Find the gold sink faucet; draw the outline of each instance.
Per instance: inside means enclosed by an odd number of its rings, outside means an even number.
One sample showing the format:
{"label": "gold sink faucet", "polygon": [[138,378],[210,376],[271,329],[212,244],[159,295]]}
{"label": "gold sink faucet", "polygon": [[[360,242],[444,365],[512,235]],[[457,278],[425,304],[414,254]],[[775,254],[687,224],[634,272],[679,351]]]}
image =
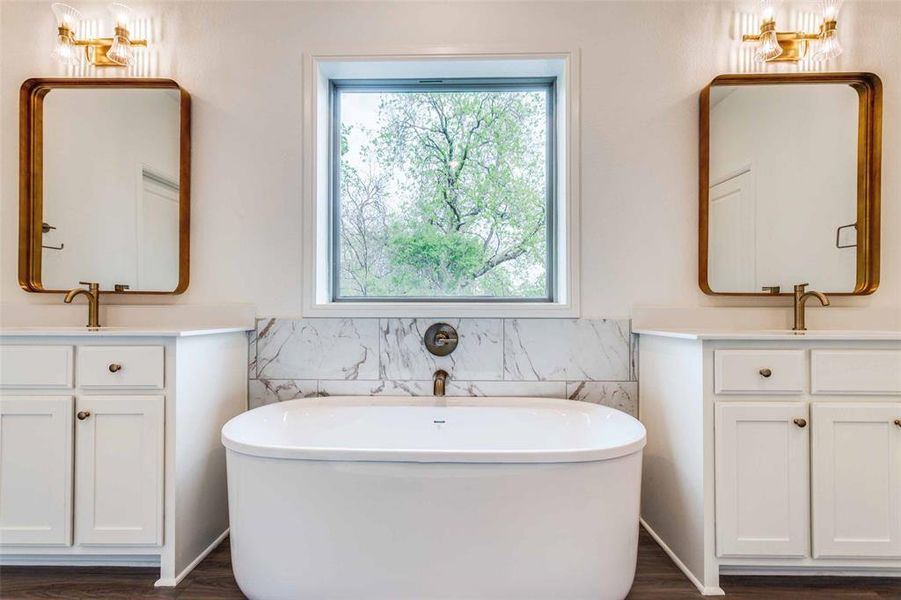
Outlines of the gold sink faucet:
{"label": "gold sink faucet", "polygon": [[88,297],[88,320],[87,327],[92,328],[100,328],[99,315],[99,302],[100,296],[99,283],[79,281],[83,285],[87,285],[89,289],[79,288],[75,288],[69,291],[64,298],[64,302],[68,304],[72,302],[76,297],[83,294]]}
{"label": "gold sink faucet", "polygon": [[794,285],[794,322],[793,331],[806,331],[806,321],[805,310],[806,302],[812,297],[816,297],[823,306],[829,306],[830,302],[826,294],[818,291],[809,291],[805,292],[805,288],[810,284],[806,283]]}

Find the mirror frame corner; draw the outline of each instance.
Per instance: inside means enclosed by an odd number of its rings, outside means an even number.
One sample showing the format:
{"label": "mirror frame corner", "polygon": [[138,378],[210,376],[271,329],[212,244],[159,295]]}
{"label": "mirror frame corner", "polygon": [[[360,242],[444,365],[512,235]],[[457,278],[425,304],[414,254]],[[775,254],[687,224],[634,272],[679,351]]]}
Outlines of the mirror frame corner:
{"label": "mirror frame corner", "polygon": [[881,156],[882,126],[882,81],[876,74],[868,72],[847,72],[843,73],[793,73],[729,74],[716,76],[701,92],[699,99],[699,175],[698,286],[704,294],[712,296],[733,296],[766,297],[790,296],[790,292],[775,294],[764,292],[716,292],[710,288],[708,273],[709,251],[709,114],[711,89],[716,86],[800,84],[847,84],[858,92],[859,101],[858,124],[857,199],[858,233],[857,278],[854,290],[850,292],[827,292],[831,295],[842,296],[870,295],[875,292],[880,282]]}
{"label": "mirror frame corner", "polygon": [[191,119],[191,95],[174,80],[158,78],[29,78],[21,85],[19,102],[19,223],[18,258],[18,281],[21,288],[29,293],[64,293],[69,290],[45,289],[41,279],[43,194],[43,100],[52,89],[173,89],[179,92],[179,271],[177,287],[170,291],[124,290],[100,290],[104,293],[160,295],[177,295],[187,290],[190,280]]}

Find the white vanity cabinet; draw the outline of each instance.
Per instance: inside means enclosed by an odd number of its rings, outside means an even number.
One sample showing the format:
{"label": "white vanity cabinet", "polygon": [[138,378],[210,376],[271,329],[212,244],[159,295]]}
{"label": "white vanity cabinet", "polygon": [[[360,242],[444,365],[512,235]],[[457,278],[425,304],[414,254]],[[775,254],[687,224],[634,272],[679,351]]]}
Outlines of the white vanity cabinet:
{"label": "white vanity cabinet", "polygon": [[166,330],[134,331],[40,330],[36,333],[0,331],[0,564],[43,564],[159,566],[162,574],[157,585],[174,585],[226,536],[228,526],[224,452],[219,440],[220,429],[228,419],[246,409],[247,339],[244,327],[224,330]]}
{"label": "white vanity cabinet", "polygon": [[835,332],[737,334],[733,333],[640,330],[640,417],[648,431],[643,478],[642,521],[704,594],[720,595],[720,573],[882,575],[901,577],[901,333]]}

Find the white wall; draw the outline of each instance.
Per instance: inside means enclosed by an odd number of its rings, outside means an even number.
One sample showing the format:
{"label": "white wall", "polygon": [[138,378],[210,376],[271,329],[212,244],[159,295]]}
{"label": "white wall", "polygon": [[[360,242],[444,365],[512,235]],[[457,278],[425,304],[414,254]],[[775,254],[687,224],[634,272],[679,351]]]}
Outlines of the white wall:
{"label": "white wall", "polygon": [[[461,48],[471,45],[582,48],[582,304],[584,316],[626,316],[634,304],[721,305],[748,301],[707,298],[697,288],[697,201],[698,93],[714,76],[734,70],[736,45],[729,37],[735,8],[742,2],[448,2],[396,3],[366,2],[201,2],[135,5],[139,12],[151,15],[160,34],[156,75],[174,78],[194,96],[191,288],[183,297],[138,301],[213,302],[252,302],[264,316],[298,316],[301,303],[301,56],[305,50]],[[884,136],[882,285],[875,296],[839,301],[873,307],[901,307],[901,110],[901,2],[848,2],[843,9],[841,25],[847,52],[833,65],[836,70],[869,70],[880,74],[885,85]],[[65,74],[49,57],[55,32],[48,3],[3,2],[0,6],[0,177],[0,249],[0,290],[3,302],[60,302],[59,298],[24,294],[16,285],[18,87],[26,77]],[[82,6],[85,12],[103,13],[103,7]]]}

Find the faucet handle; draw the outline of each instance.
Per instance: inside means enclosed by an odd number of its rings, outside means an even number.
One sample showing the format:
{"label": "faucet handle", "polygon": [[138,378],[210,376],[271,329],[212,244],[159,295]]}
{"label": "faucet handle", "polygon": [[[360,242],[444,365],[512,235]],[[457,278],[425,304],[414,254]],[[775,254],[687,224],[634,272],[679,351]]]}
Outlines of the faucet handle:
{"label": "faucet handle", "polygon": [[794,291],[797,292],[804,292],[806,287],[810,285],[809,283],[800,283],[794,285]]}
{"label": "faucet handle", "polygon": [[94,291],[99,289],[99,283],[95,282],[79,281],[79,284],[87,286],[90,291]]}

